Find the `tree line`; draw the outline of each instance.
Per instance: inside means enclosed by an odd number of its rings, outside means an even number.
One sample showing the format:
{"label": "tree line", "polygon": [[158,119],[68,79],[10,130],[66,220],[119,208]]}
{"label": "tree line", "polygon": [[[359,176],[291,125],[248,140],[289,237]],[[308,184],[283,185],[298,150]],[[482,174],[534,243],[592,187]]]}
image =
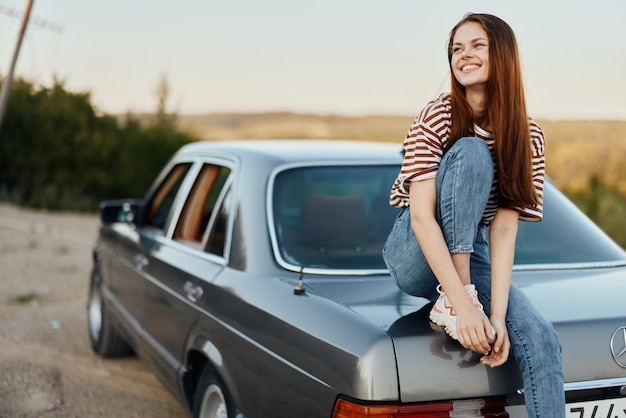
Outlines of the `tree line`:
{"label": "tree line", "polygon": [[180,146],[194,140],[191,136],[178,130],[173,117],[159,108],[149,123],[141,122],[130,114],[120,118],[96,112],[87,93],[74,93],[66,90],[62,82],[55,80],[51,87],[36,86],[27,80],[17,78],[14,82],[4,120],[0,129],[0,199],[31,207],[58,210],[94,211],[101,200],[124,197],[142,197],[164,164]]}

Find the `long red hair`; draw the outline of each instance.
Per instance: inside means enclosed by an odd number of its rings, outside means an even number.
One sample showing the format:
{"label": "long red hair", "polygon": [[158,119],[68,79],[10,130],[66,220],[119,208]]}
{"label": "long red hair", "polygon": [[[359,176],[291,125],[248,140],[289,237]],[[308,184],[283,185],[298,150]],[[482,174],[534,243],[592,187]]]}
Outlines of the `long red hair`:
{"label": "long red hair", "polygon": [[487,14],[471,14],[465,16],[451,31],[448,46],[448,59],[450,64],[451,84],[451,99],[452,113],[449,146],[462,137],[473,136],[473,120],[471,107],[466,99],[465,88],[456,79],[452,71],[452,44],[457,29],[465,23],[472,22],[480,24],[488,35],[490,69],[486,89],[486,117],[494,133],[495,161],[498,171],[498,184],[499,204],[506,207],[536,205],[539,201],[532,180],[532,175],[529,120],[527,114],[521,67],[516,38],[510,26],[498,17]]}

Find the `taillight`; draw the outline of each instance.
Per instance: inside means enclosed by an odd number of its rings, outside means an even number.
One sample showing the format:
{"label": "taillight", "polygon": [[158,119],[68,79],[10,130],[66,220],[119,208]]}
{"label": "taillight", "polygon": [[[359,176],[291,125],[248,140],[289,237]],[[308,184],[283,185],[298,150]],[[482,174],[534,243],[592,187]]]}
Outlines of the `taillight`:
{"label": "taillight", "polygon": [[506,398],[489,398],[487,399],[478,399],[431,403],[385,405],[367,404],[358,404],[345,399],[337,399],[333,413],[332,418],[447,418],[451,417],[460,418],[474,418],[478,417],[491,418],[503,418],[510,417],[504,408],[507,404]]}

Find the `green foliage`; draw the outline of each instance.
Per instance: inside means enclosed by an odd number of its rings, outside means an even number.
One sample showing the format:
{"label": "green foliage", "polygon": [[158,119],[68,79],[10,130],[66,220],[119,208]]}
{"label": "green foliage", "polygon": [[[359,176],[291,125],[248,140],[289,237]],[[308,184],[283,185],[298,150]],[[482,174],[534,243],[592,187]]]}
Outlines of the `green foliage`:
{"label": "green foliage", "polygon": [[163,114],[145,127],[129,115],[121,122],[111,116],[97,114],[90,102],[90,94],[68,92],[58,80],[50,87],[37,87],[21,78],[14,82],[5,118],[0,131],[0,198],[33,207],[53,209],[91,210],[97,209],[98,202],[105,199],[142,196],[170,156],[182,145],[194,139],[176,130],[172,117]]}
{"label": "green foliage", "polygon": [[36,300],[38,297],[37,293],[31,292],[27,292],[29,293],[24,293],[13,296],[9,298],[9,302],[12,302],[18,304],[26,304]]}

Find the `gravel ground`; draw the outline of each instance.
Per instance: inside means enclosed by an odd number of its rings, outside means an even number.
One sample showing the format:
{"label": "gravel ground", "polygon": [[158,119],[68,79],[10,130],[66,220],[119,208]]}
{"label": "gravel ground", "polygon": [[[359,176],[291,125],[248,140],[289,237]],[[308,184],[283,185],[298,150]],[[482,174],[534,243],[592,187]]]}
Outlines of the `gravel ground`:
{"label": "gravel ground", "polygon": [[86,304],[88,281],[91,265],[91,248],[96,236],[98,221],[94,215],[64,214],[28,210],[0,203],[0,417],[188,417],[187,413],[165,389],[141,361],[134,357],[106,361],[92,353],[89,343],[86,321]]}

